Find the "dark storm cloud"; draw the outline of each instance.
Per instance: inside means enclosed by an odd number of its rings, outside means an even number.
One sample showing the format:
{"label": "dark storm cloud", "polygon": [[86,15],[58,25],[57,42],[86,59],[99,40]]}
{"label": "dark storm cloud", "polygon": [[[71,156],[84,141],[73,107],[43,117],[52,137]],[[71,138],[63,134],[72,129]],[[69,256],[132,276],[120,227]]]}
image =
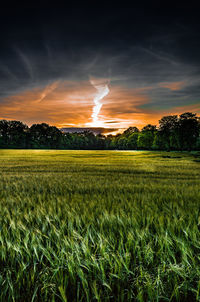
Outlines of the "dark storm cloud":
{"label": "dark storm cloud", "polygon": [[[198,13],[193,7],[185,6],[169,8],[152,6],[144,8],[131,7],[126,5],[95,5],[57,6],[43,5],[39,6],[32,4],[22,7],[18,6],[2,10],[0,23],[2,31],[1,39],[0,60],[0,101],[4,101],[5,97],[38,87],[43,87],[55,81],[87,81],[91,75],[98,77],[110,78],[111,86],[121,86],[127,89],[140,89],[140,93],[149,97],[149,104],[142,104],[143,108],[151,108],[159,109],[199,102],[200,98],[199,84],[200,68],[199,45],[200,47]],[[182,86],[177,89],[169,89],[170,85],[178,82],[183,82]]]}

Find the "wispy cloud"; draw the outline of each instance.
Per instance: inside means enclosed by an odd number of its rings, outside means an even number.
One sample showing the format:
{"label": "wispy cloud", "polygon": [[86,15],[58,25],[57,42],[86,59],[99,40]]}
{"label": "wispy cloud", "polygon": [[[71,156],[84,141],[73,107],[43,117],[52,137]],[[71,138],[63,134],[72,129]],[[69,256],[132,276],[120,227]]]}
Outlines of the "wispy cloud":
{"label": "wispy cloud", "polygon": [[162,88],[167,88],[173,91],[174,90],[179,90],[185,86],[186,86],[186,82],[184,81],[180,81],[176,82],[163,82],[158,85]]}
{"label": "wispy cloud", "polygon": [[32,64],[27,55],[22,51],[19,48],[15,47],[14,48],[15,52],[16,52],[20,59],[23,65],[26,70],[29,77],[33,80],[34,78],[34,73]]}

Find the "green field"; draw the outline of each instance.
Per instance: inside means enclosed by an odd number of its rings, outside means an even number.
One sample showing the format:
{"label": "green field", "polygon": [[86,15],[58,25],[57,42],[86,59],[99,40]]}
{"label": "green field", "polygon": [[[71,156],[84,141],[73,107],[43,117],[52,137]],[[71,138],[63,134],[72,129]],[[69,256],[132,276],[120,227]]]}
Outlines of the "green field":
{"label": "green field", "polygon": [[102,151],[78,151],[0,150],[0,301],[18,301],[22,302],[45,301],[151,301],[200,301],[200,158],[198,154],[172,152]]}

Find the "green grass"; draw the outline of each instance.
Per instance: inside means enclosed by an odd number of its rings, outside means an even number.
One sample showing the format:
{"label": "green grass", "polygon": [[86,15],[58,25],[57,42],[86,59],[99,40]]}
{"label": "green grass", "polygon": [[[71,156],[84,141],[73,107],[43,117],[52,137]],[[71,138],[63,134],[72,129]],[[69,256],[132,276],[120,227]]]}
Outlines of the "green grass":
{"label": "green grass", "polygon": [[0,150],[0,301],[18,301],[22,302],[47,301],[164,301],[200,301],[200,163],[198,154],[157,152],[79,151]]}

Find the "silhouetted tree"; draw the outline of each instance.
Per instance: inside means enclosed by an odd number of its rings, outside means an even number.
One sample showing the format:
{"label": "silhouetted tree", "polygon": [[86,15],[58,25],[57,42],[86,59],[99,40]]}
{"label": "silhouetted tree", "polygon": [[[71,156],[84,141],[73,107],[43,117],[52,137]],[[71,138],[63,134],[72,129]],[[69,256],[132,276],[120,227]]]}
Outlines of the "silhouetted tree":
{"label": "silhouetted tree", "polygon": [[53,126],[49,126],[49,125],[45,123],[40,123],[42,124],[33,124],[30,128],[30,146],[33,148],[46,148],[55,149],[60,147],[62,140],[62,134],[60,130]]}
{"label": "silhouetted tree", "polygon": [[122,135],[128,136],[133,133],[138,133],[139,131],[140,130],[136,127],[130,127],[122,133],[124,134]]}
{"label": "silhouetted tree", "polygon": [[137,147],[137,143],[139,132],[133,132],[135,133],[131,133],[128,137],[128,144],[127,142],[128,149],[132,150],[136,150],[138,146]]}
{"label": "silhouetted tree", "polygon": [[182,150],[192,150],[192,148],[194,148],[196,142],[199,135],[199,124],[198,119],[196,115],[190,112],[186,112],[186,113],[181,114],[179,120],[179,132],[180,146]]}
{"label": "silhouetted tree", "polygon": [[141,132],[144,132],[142,133],[149,131],[153,133],[156,131],[157,131],[157,129],[155,125],[148,124],[142,128]]}
{"label": "silhouetted tree", "polygon": [[[179,122],[178,117],[177,115],[172,115],[170,116],[165,116],[160,119],[162,120],[159,120],[159,133],[157,137],[157,140],[158,148],[162,150],[166,150],[168,151],[172,149],[171,140],[171,136],[178,135]],[[155,141],[154,142],[155,144]]]}
{"label": "silhouetted tree", "polygon": [[11,121],[1,120],[0,123],[0,145],[1,147],[12,148],[26,148],[27,140],[28,126],[19,121]]}
{"label": "silhouetted tree", "polygon": [[150,131],[145,131],[140,133],[139,132],[137,143],[138,149],[142,149],[151,150],[152,148],[153,143],[154,139],[154,133]]}
{"label": "silhouetted tree", "polygon": [[9,132],[9,121],[5,120],[0,120],[0,147],[2,148],[6,148],[8,146]]}

